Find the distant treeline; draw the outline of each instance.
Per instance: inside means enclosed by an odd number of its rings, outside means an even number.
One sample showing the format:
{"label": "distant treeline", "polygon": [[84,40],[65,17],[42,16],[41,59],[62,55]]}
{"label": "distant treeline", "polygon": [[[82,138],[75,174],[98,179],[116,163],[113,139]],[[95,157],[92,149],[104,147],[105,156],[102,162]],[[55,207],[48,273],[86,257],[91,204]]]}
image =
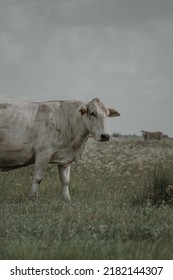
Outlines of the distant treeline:
{"label": "distant treeline", "polygon": [[113,134],[112,132],[112,137],[138,137],[141,135],[132,134],[128,134],[130,135],[126,134],[123,134],[115,132]]}
{"label": "distant treeline", "polygon": [[[112,137],[140,137],[143,135],[129,134],[122,134],[117,132],[113,132],[112,135]],[[167,135],[167,134],[163,134],[163,137],[166,138],[172,138]]]}

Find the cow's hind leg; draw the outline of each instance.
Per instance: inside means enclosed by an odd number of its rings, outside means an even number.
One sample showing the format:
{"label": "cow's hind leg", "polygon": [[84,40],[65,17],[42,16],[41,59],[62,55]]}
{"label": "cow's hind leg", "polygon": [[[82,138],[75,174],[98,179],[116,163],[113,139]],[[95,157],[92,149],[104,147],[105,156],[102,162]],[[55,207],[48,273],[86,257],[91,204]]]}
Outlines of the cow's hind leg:
{"label": "cow's hind leg", "polygon": [[38,196],[38,192],[39,186],[41,182],[47,167],[50,159],[50,157],[45,157],[39,156],[41,157],[36,158],[35,165],[34,173],[34,177],[32,185],[30,194],[29,195],[30,198],[33,199],[37,197]]}
{"label": "cow's hind leg", "polygon": [[70,166],[71,165],[67,166],[58,165],[58,168],[61,184],[63,197],[66,201],[70,201],[69,187],[70,179]]}

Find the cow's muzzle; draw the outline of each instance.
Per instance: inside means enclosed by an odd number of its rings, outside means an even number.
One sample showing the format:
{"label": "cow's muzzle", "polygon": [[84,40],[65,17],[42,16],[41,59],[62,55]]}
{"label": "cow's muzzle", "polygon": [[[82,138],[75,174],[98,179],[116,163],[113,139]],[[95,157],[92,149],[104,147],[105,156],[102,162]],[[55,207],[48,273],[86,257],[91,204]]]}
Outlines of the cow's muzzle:
{"label": "cow's muzzle", "polygon": [[110,135],[108,134],[101,134],[101,139],[100,140],[101,142],[108,141],[109,141],[110,137]]}

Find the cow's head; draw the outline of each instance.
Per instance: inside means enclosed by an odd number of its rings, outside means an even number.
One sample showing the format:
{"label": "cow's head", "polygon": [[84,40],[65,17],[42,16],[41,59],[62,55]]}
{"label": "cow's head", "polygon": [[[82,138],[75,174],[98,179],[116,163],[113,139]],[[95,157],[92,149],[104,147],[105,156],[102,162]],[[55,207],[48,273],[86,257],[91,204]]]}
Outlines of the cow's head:
{"label": "cow's head", "polygon": [[110,135],[108,132],[106,125],[106,121],[107,117],[115,117],[120,116],[119,112],[114,109],[110,109],[105,106],[98,98],[95,98],[87,104],[86,105],[82,105],[79,110],[83,118],[83,119],[85,126],[89,133],[91,137],[95,138],[98,141],[109,141],[110,137]]}
{"label": "cow's head", "polygon": [[141,130],[142,135],[144,135],[146,132],[147,131]]}

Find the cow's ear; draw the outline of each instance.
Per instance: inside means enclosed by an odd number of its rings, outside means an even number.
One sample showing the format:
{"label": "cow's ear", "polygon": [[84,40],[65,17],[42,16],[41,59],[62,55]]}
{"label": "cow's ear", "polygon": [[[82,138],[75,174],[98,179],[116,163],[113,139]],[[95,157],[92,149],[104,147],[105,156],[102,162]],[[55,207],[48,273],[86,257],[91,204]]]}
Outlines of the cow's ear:
{"label": "cow's ear", "polygon": [[99,104],[101,103],[101,102],[99,98],[95,98],[91,101],[94,103],[95,102]]}
{"label": "cow's ear", "polygon": [[81,105],[79,109],[79,113],[80,111],[81,115],[85,115],[83,114],[87,113],[87,107],[83,105]]}
{"label": "cow's ear", "polygon": [[117,110],[110,108],[109,107],[108,112],[109,112],[108,117],[116,117],[120,116],[120,114]]}

